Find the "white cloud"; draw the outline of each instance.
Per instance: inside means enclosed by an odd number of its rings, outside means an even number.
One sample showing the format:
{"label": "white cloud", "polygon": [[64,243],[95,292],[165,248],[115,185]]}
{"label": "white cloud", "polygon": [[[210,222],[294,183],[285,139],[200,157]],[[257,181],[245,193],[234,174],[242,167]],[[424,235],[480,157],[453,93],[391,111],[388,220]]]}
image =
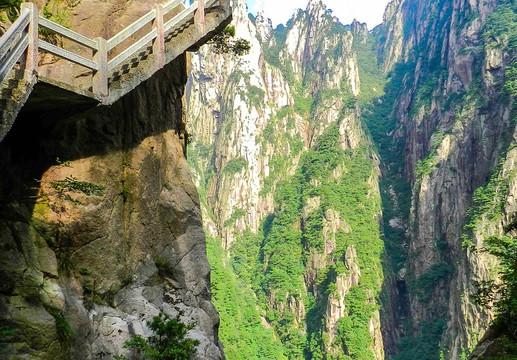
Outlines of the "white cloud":
{"label": "white cloud", "polygon": [[[333,10],[333,14],[339,18],[342,23],[347,24],[351,23],[354,18],[362,22],[366,22],[370,29],[381,23],[384,10],[389,0],[323,0],[329,9]],[[287,22],[297,8],[301,8],[305,9],[307,4],[307,0],[247,0],[250,12],[255,13],[260,10],[264,10],[265,14],[273,21],[274,25]]]}

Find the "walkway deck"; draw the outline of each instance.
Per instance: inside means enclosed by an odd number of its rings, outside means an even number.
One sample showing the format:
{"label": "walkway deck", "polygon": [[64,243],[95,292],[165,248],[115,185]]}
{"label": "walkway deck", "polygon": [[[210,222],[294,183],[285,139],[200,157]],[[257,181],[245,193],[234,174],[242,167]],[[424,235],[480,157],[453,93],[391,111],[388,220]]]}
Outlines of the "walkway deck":
{"label": "walkway deck", "polygon": [[[40,16],[34,3],[23,3],[19,17],[0,39],[0,142],[4,138],[33,90],[36,83],[43,82],[47,90],[36,92],[31,97],[31,106],[35,111],[48,105],[49,94],[55,93],[63,102],[110,105],[149,78],[166,64],[170,62],[187,50],[195,50],[231,21],[231,13],[230,0],[195,0],[191,6],[184,6],[184,0],[173,0],[163,5],[159,4],[153,9],[110,39],[99,38],[91,39]],[[44,73],[37,67],[41,53],[49,53],[71,64],[77,64],[88,71],[86,84],[78,85],[48,73]],[[47,41],[38,34],[38,28],[43,28],[77,46],[58,46]],[[89,51],[73,51],[77,48]]]}

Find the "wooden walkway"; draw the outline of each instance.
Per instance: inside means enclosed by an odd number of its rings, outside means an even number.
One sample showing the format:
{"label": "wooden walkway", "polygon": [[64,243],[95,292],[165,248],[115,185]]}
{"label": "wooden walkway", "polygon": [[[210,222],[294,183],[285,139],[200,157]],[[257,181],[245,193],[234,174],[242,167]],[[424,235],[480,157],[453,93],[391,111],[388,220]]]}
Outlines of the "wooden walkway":
{"label": "wooden walkway", "polygon": [[[91,39],[38,15],[38,9],[34,3],[22,3],[20,16],[0,39],[0,87],[15,77],[14,73],[23,70],[22,76],[25,82],[33,84],[39,81],[44,81],[84,96],[89,97],[103,104],[111,104],[127,93],[186,50],[202,42],[222,24],[226,24],[231,17],[230,0],[193,0],[193,5],[185,6],[185,0],[173,0],[163,5],[159,4],[153,9],[110,39],[99,38]],[[56,78],[46,78],[39,73],[38,64],[40,52],[46,52],[91,71],[90,84],[80,87]],[[38,34],[38,28],[43,28],[77,46],[60,47],[45,40]],[[78,52],[70,51],[74,47],[89,50]],[[90,57],[83,55],[86,51],[92,54]],[[131,72],[132,77],[122,76]]]}

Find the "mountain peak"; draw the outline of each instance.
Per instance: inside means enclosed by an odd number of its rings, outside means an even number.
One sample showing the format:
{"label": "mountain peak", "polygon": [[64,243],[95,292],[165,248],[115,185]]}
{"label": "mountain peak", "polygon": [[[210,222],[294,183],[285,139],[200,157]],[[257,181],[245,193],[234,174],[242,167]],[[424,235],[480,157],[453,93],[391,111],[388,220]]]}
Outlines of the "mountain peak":
{"label": "mountain peak", "polygon": [[307,6],[307,10],[312,10],[310,9],[317,8],[326,9],[326,5],[324,4],[322,0],[309,0]]}

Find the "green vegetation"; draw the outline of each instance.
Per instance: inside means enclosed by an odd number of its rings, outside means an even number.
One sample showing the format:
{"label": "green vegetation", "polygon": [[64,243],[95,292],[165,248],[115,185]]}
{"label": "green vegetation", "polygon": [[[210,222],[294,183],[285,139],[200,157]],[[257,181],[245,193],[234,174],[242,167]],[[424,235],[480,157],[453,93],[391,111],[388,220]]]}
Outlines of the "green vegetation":
{"label": "green vegetation", "polygon": [[[138,335],[134,335],[131,340],[125,342],[124,347],[132,350],[134,356],[130,359],[155,360],[165,360],[169,359],[182,360],[187,360],[192,358],[196,352],[196,347],[200,341],[185,338],[189,330],[194,328],[195,324],[186,325],[180,321],[179,316],[174,319],[170,319],[164,314],[154,317],[152,321],[146,323],[147,325],[155,334],[146,339]],[[129,360],[124,355],[114,356],[115,360]]]}
{"label": "green vegetation", "polygon": [[236,221],[246,215],[246,211],[242,209],[235,209],[230,218],[225,221],[223,225],[226,227],[234,225]]}
{"label": "green vegetation", "polygon": [[467,247],[474,251],[475,248],[472,243],[471,237],[484,216],[491,221],[501,217],[505,204],[505,198],[508,191],[508,187],[509,179],[502,179],[500,175],[505,156],[503,156],[501,162],[494,170],[489,181],[485,186],[481,186],[475,190],[472,199],[474,204],[467,210],[467,220],[463,229],[463,233],[461,237],[463,246]]}
{"label": "green vegetation", "polygon": [[416,282],[417,290],[416,289],[420,302],[427,302],[431,294],[436,285],[441,281],[447,280],[454,271],[454,267],[451,265],[444,262],[440,262],[432,265],[428,272],[421,274],[418,278]]}
{"label": "green vegetation", "polygon": [[445,330],[446,325],[446,321],[441,319],[436,319],[432,321],[424,321],[421,325],[421,333],[403,337],[399,344],[400,354],[394,357],[395,360],[413,360],[417,359],[422,360],[437,360],[440,356],[440,347],[439,347],[443,331]]}
{"label": "green vegetation", "polygon": [[252,85],[247,86],[248,94],[245,98],[251,102],[251,104],[257,108],[261,108],[261,106],[263,106],[265,99],[265,92],[261,89],[256,86]]}
{"label": "green vegetation", "polygon": [[248,54],[251,48],[251,47],[248,41],[242,38],[234,40],[231,38],[235,37],[235,26],[228,26],[217,34],[211,39],[209,43],[213,45],[214,52],[217,54],[226,54],[231,53],[237,56],[240,56]]}
{"label": "green vegetation", "polygon": [[354,39],[353,48],[356,53],[359,66],[359,75],[361,83],[361,90],[359,96],[359,103],[362,107],[369,106],[371,102],[379,98],[384,95],[384,87],[386,84],[386,78],[382,73],[382,71],[379,66],[376,54],[376,49],[378,42],[377,35],[372,35],[367,37],[365,42],[356,37]]}
{"label": "green vegetation", "polygon": [[[238,245],[232,250],[239,253],[239,271],[245,263],[255,270],[245,276],[251,279],[261,278],[257,296],[262,302],[261,307],[265,308],[268,320],[273,326],[286,348],[286,353],[290,359],[302,358],[304,346],[307,359],[317,359],[324,342],[321,321],[327,298],[317,294],[332,294],[337,275],[347,271],[341,261],[348,246],[353,245],[357,250],[359,265],[362,273],[361,282],[345,299],[346,306],[358,310],[340,325],[340,342],[354,358],[361,359],[364,354],[371,354],[370,345],[372,341],[368,331],[368,325],[373,311],[378,309],[377,305],[368,305],[366,299],[368,293],[375,298],[380,292],[379,281],[382,277],[381,256],[383,249],[377,222],[380,206],[379,199],[371,195],[368,181],[373,171],[373,164],[365,147],[352,151],[343,151],[339,145],[338,125],[334,123],[317,141],[313,148],[302,155],[299,168],[295,175],[278,183],[274,196],[277,211],[264,222],[262,230],[263,238],[259,260],[254,260]],[[350,233],[340,232],[336,233],[336,249],[330,256],[337,263],[321,270],[317,283],[317,293],[305,293],[303,276],[311,248],[320,252],[323,248],[323,215],[328,208],[337,211],[352,229]],[[294,313],[282,312],[266,303],[268,298],[273,298],[280,309],[290,299],[295,298],[304,301],[307,312],[307,338],[298,330]],[[302,210],[307,199],[315,196],[321,197],[321,208],[302,219]],[[331,175],[338,166],[348,170],[333,180]]]}
{"label": "green vegetation", "polygon": [[242,157],[238,157],[238,158],[231,159],[225,166],[222,172],[230,175],[234,175],[240,172],[249,166],[247,160]]}
{"label": "green vegetation", "polygon": [[[24,0],[4,0],[0,2],[0,12],[5,12],[6,15],[8,19],[12,22],[19,16],[20,8],[21,4]],[[1,17],[0,15],[0,21],[3,21]]]}
{"label": "green vegetation", "polygon": [[62,180],[51,181],[51,186],[61,195],[68,191],[76,191],[84,193],[86,195],[101,195],[106,187],[88,182],[78,181],[74,176],[69,176]]}
{"label": "green vegetation", "polygon": [[508,63],[510,64],[506,69],[506,77],[503,89],[508,96],[517,97],[517,3],[510,0],[502,0],[495,10],[487,19],[483,27],[482,38],[486,49],[498,48],[508,55],[509,59]]}
{"label": "green vegetation", "polygon": [[[497,268],[499,276],[502,282],[496,282],[492,279],[488,280],[476,281],[477,293],[471,296],[473,301],[479,305],[490,309],[495,308],[496,313],[496,317],[491,326],[500,334],[496,341],[499,354],[497,358],[513,359],[517,359],[516,333],[517,335],[517,237],[515,237],[515,230],[517,230],[517,219],[514,214],[514,220],[508,225],[505,228],[506,235],[498,236],[492,236],[486,239],[484,251],[497,257],[500,262]],[[497,359],[495,357],[488,359]]]}
{"label": "green vegetation", "polygon": [[55,311],[51,311],[50,314],[55,318],[56,331],[59,341],[65,349],[69,348],[73,338],[73,333],[66,318],[62,313]]}
{"label": "green vegetation", "polygon": [[153,260],[158,270],[158,274],[163,277],[167,276],[171,277],[173,274],[172,275],[172,270],[170,264],[168,260],[160,256],[155,256]]}
{"label": "green vegetation", "polygon": [[224,345],[225,354],[228,359],[266,360],[271,359],[286,360],[282,344],[275,336],[273,330],[265,326],[260,313],[255,295],[249,285],[251,281],[249,270],[255,267],[246,261],[258,258],[259,244],[259,237],[247,231],[239,240],[232,252],[234,256],[230,265],[225,264],[226,255],[220,244],[221,240],[207,237],[207,251],[211,268],[212,298],[221,318],[221,324],[219,335]]}

